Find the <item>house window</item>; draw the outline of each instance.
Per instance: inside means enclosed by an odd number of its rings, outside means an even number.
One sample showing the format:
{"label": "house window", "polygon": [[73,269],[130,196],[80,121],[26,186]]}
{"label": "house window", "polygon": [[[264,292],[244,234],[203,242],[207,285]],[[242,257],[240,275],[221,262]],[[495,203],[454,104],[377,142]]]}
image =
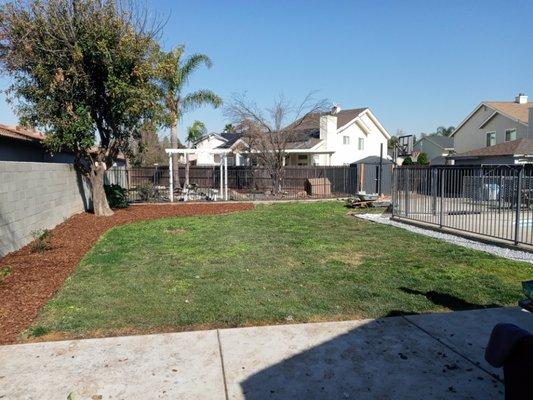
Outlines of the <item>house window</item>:
{"label": "house window", "polygon": [[505,141],[507,142],[516,140],[516,129],[507,129],[505,133]]}
{"label": "house window", "polygon": [[486,145],[487,147],[494,146],[496,143],[496,133],[494,132],[487,132],[486,135]]}
{"label": "house window", "polygon": [[364,138],[358,138],[358,150],[364,150]]}
{"label": "house window", "polygon": [[308,155],[298,155],[298,160],[297,165],[300,166],[307,166],[308,164]]}
{"label": "house window", "polygon": [[343,136],[343,144],[345,145],[349,145],[350,143],[350,137],[348,136]]}

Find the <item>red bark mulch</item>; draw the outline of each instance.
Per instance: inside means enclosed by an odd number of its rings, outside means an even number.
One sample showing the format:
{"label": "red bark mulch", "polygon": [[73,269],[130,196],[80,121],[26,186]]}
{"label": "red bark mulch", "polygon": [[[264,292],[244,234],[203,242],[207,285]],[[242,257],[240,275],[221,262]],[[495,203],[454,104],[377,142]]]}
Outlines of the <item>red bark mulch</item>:
{"label": "red bark mulch", "polygon": [[88,213],[77,214],[55,228],[50,242],[51,248],[41,253],[37,252],[31,253],[29,245],[0,259],[0,270],[6,267],[10,268],[12,273],[0,281],[0,344],[15,343],[19,334],[29,327],[41,308],[58,290],[69,275],[74,271],[82,257],[87,253],[102,234],[112,227],[136,221],[157,219],[165,217],[178,216],[208,215],[242,211],[252,209],[253,205],[249,203],[201,203],[199,204],[179,204],[137,205],[117,211],[110,217],[98,217]]}

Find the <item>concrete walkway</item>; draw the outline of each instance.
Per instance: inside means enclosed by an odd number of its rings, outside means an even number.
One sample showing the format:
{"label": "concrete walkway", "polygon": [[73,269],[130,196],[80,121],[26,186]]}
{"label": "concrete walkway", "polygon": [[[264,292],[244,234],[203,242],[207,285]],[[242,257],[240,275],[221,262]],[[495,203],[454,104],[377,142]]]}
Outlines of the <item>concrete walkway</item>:
{"label": "concrete walkway", "polygon": [[246,328],[16,345],[0,347],[0,399],[66,399],[72,393],[75,399],[357,399],[503,399],[502,373],[486,364],[482,355],[492,327],[499,322],[511,322],[533,332],[533,316],[517,308],[502,308],[357,321]]}

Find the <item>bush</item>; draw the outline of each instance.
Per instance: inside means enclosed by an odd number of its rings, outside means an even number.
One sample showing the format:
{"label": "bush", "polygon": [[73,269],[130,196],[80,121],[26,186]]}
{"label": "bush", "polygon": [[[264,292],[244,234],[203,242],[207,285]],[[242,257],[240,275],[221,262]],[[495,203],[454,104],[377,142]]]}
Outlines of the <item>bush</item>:
{"label": "bush", "polygon": [[417,163],[420,165],[425,166],[429,164],[428,158],[426,153],[422,152],[418,155],[417,159]]}
{"label": "bush", "polygon": [[53,234],[50,230],[47,229],[43,230],[37,230],[32,232],[32,236],[35,238],[31,245],[30,250],[32,252],[43,252],[49,249],[51,245],[50,242]]}
{"label": "bush", "polygon": [[104,188],[106,195],[107,200],[111,208],[127,208],[129,205],[127,198],[127,190],[123,188],[117,184],[113,184],[109,185],[104,185]]}
{"label": "bush", "polygon": [[139,198],[140,202],[152,202],[159,201],[160,196],[158,190],[151,184],[146,183],[148,184],[142,184],[137,187],[137,191]]}
{"label": "bush", "polygon": [[413,165],[413,162],[410,156],[407,156],[404,160],[402,164],[402,166],[406,166]]}

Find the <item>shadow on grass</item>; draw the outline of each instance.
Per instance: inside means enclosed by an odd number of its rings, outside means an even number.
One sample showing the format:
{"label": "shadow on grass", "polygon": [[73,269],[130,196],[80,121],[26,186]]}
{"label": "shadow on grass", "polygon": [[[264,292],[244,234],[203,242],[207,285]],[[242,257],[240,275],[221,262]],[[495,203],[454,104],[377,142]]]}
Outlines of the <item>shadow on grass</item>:
{"label": "shadow on grass", "polygon": [[[500,307],[500,305],[494,304],[485,305],[473,303],[464,300],[455,296],[445,293],[434,291],[429,291],[425,292],[408,288],[402,287],[401,286],[400,290],[407,294],[416,295],[423,295],[430,301],[434,304],[440,306],[447,308],[454,311],[469,310],[479,309]],[[411,315],[415,313],[405,313],[403,314],[395,314],[398,315]]]}

